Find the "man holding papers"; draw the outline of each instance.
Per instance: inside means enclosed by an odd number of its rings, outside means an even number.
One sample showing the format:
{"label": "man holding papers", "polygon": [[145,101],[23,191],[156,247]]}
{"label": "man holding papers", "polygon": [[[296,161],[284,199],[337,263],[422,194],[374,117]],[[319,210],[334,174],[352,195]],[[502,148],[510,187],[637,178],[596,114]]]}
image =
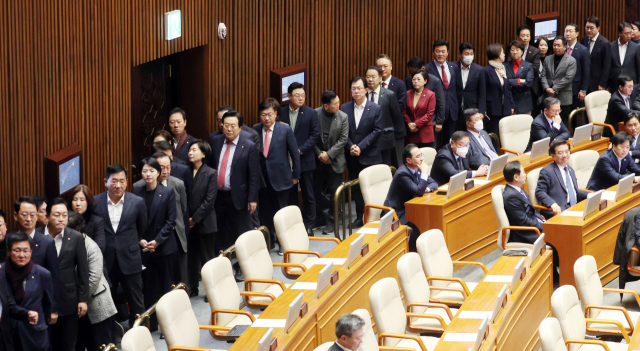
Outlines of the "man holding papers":
{"label": "man holding papers", "polygon": [[450,142],[441,149],[436,156],[430,173],[435,181],[440,185],[448,183],[451,176],[453,176],[463,171],[467,171],[467,178],[486,175],[488,171],[488,165],[481,165],[475,170],[469,170],[469,161],[466,157],[468,154],[470,142],[469,134],[465,131],[457,131],[452,136]]}
{"label": "man holding papers", "polygon": [[554,97],[546,97],[543,101],[544,110],[533,120],[530,132],[530,138],[527,146],[525,152],[530,152],[534,142],[550,137],[551,141],[557,139],[563,139],[565,140],[569,138],[569,131],[562,121],[560,114],[561,112],[561,107],[560,100]]}
{"label": "man holding papers", "polygon": [[465,119],[467,131],[470,135],[470,145],[467,158],[469,159],[470,168],[477,169],[482,165],[490,165],[492,159],[498,158],[498,154],[495,149],[488,134],[484,129],[483,120],[484,114],[479,112],[479,110],[474,108],[470,108],[463,111],[463,116]]}
{"label": "man holding papers", "polygon": [[600,156],[593,170],[593,172],[587,185],[587,189],[595,191],[606,189],[617,184],[619,180],[631,174],[635,174],[635,182],[638,182],[640,174],[640,167],[634,161],[629,153],[631,144],[631,136],[625,132],[619,132],[611,138],[612,148],[608,150]]}
{"label": "man holding papers", "polygon": [[548,219],[583,200],[587,198],[587,193],[578,189],[577,180],[574,169],[569,166],[568,163],[570,156],[570,147],[566,140],[555,139],[550,145],[549,152],[555,161],[544,167],[541,171],[536,188],[535,195],[539,201],[543,206],[551,208],[554,211],[541,211],[541,214]]}

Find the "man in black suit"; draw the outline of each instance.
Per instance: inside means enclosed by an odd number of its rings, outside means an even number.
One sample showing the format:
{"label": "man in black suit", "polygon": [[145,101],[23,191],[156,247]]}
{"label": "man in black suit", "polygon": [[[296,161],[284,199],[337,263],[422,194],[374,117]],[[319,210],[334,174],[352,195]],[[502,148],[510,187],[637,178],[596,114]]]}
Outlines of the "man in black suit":
{"label": "man in black suit", "polygon": [[24,322],[33,325],[37,324],[39,316],[36,311],[29,311],[26,309],[17,305],[13,297],[9,292],[9,288],[5,280],[1,278],[0,283],[0,304],[2,307],[0,319],[0,351],[14,351],[14,340],[13,322],[14,320]]}
{"label": "man in black suit", "polygon": [[618,27],[619,37],[617,41],[610,43],[611,49],[611,66],[609,74],[609,85],[610,91],[615,89],[618,77],[622,74],[626,74],[630,76],[635,83],[638,83],[638,72],[640,69],[640,46],[634,42],[631,41],[632,33],[631,25],[627,22],[622,22]]}
{"label": "man in black suit", "polygon": [[[443,121],[445,117],[445,109],[447,97],[446,97],[442,83],[439,75],[437,76],[429,73],[429,80],[425,88],[435,93],[436,97],[436,106],[432,121]],[[425,65],[423,61],[420,57],[412,57],[407,64],[407,69],[410,75],[405,78],[405,84],[408,90],[414,89],[412,82],[413,75],[419,70],[422,69],[426,71]],[[403,157],[399,154],[399,158]]]}
{"label": "man in black suit", "polygon": [[531,40],[531,29],[527,24],[518,25],[516,32],[517,38],[525,44],[525,48],[523,51],[522,60],[530,63],[533,65],[534,77],[533,84],[531,90],[533,93],[531,96],[533,101],[534,111],[537,111],[538,98],[543,92],[540,83],[539,68],[542,63],[541,60],[541,55],[539,49],[530,44]]}
{"label": "man in black suit", "polygon": [[336,323],[335,332],[337,339],[335,343],[330,347],[328,351],[345,351],[343,350],[357,351],[364,337],[364,329],[365,321],[356,314],[346,313],[339,317]]}
{"label": "man in black suit", "polygon": [[597,17],[593,16],[586,19],[585,24],[585,32],[586,36],[582,38],[581,44],[589,50],[590,56],[590,73],[587,94],[593,91],[606,90],[608,86],[611,64],[611,46],[608,40],[599,33],[600,27],[600,22]]}
{"label": "man in black suit", "polygon": [[[316,202],[313,191],[313,185],[314,181],[313,176],[316,167],[314,153],[314,147],[319,136],[319,128],[316,110],[304,105],[306,97],[304,87],[300,82],[293,82],[288,88],[289,105],[282,108],[281,115],[281,121],[289,125],[294,133],[300,157],[301,168],[299,184],[302,193],[303,203],[302,216],[308,235],[313,236],[312,228],[315,221],[316,208]],[[293,186],[289,194],[289,204],[298,206],[298,186]]]}
{"label": "man in black suit", "polygon": [[[465,109],[473,108],[476,109],[483,115],[486,111],[486,100],[485,77],[482,71],[483,67],[473,62],[474,58],[474,47],[470,43],[464,42],[459,46],[460,56],[460,60],[454,63],[456,75],[456,89],[459,107],[459,117]],[[458,130],[463,130],[465,122],[463,117],[458,119],[460,125],[456,126]]]}
{"label": "man in black suit", "polygon": [[87,313],[87,302],[90,293],[89,286],[89,272],[86,248],[83,235],[77,231],[67,228],[68,220],[68,207],[64,199],[58,197],[51,202],[47,208],[48,226],[37,229],[53,239],[56,247],[60,278],[56,292],[56,302],[58,317],[57,322],[50,326],[50,339],[53,350],[75,351],[75,346],[78,334],[78,320]]}
{"label": "man in black suit", "polygon": [[446,100],[443,118],[439,119],[435,115],[434,123],[436,132],[442,131],[440,144],[446,143],[455,131],[458,118],[458,103],[456,87],[457,76],[454,65],[447,61],[449,49],[449,42],[443,39],[438,39],[433,45],[433,50],[434,60],[425,65],[426,70],[430,74],[440,78],[444,93],[445,91]]}
{"label": "man in black suit", "polygon": [[[378,145],[382,130],[382,108],[377,104],[366,99],[367,93],[367,86],[364,78],[359,76],[352,79],[350,84],[352,97],[354,100],[343,104],[340,110],[346,113],[349,121],[349,136],[345,150],[348,154],[347,161],[350,179],[355,179],[359,177],[359,173],[368,166],[382,163],[382,157]],[[359,227],[363,225],[362,218],[364,211],[364,200],[359,185],[355,185],[352,189],[352,193],[356,206],[356,211],[357,215],[356,219],[352,224],[353,227]]]}
{"label": "man in black suit", "polygon": [[491,161],[499,156],[494,147],[488,134],[484,129],[484,114],[477,109],[473,108],[468,108],[463,111],[462,116],[466,123],[466,129],[470,136],[470,141],[469,150],[466,157],[468,160],[470,168],[477,169],[483,165],[490,165]]}
{"label": "man in black suit", "polygon": [[[621,74],[617,80],[617,88],[612,93],[608,105],[607,114],[604,123],[612,125],[617,132],[619,129],[618,123],[623,122],[630,111],[633,103],[634,103],[631,99],[634,87],[632,78],[626,74]],[[612,134],[609,128],[605,128],[603,135],[609,138]]]}
{"label": "man in black suit", "polygon": [[[225,113],[229,111],[236,111],[233,107],[226,105],[222,105],[224,106],[219,107],[216,113],[216,118],[218,126],[218,130],[217,130],[209,135],[209,140],[211,145],[212,139],[217,136],[223,134],[223,123],[222,118]],[[242,125],[241,129],[240,134],[243,134],[249,138],[254,144],[258,144],[260,140],[260,135],[252,128],[246,125]]]}
{"label": "man in black suit", "polygon": [[623,178],[635,173],[634,183],[640,181],[640,167],[633,159],[629,153],[630,148],[631,138],[626,132],[619,132],[610,139],[612,147],[599,157],[594,168],[591,176],[587,185],[588,190],[596,191],[610,188],[615,185]]}
{"label": "man in black suit", "polygon": [[625,119],[625,132],[631,137],[630,148],[630,153],[635,163],[638,164],[640,163],[640,111],[630,111]]}
{"label": "man in black suit", "polygon": [[174,145],[173,154],[175,157],[187,162],[189,161],[188,156],[190,145],[197,139],[187,133],[185,129],[187,124],[186,116],[186,112],[177,106],[169,114],[169,125],[174,138],[173,145]]}
{"label": "man in black suit", "polygon": [[95,196],[95,215],[101,217],[105,223],[106,246],[104,258],[110,282],[113,286],[112,295],[116,295],[118,285],[121,284],[125,293],[130,310],[129,321],[132,327],[136,314],[144,313],[144,305],[142,293],[142,280],[141,275],[142,267],[140,242],[147,225],[147,211],[143,199],[131,193],[126,191],[128,175],[126,168],[118,164],[112,164],[106,168],[104,183],[107,191]]}
{"label": "man in black suit", "polygon": [[578,188],[577,180],[574,169],[567,164],[570,158],[570,147],[567,141],[557,139],[550,144],[549,151],[555,162],[548,165],[541,170],[535,192],[535,196],[543,206],[551,208],[554,211],[544,211],[540,213],[546,218],[550,218],[573,206],[577,203],[587,198],[587,193]]}
{"label": "man in black suit", "polygon": [[189,167],[185,164],[180,163],[175,161],[181,159],[174,158],[171,145],[165,141],[155,142],[153,146],[156,152],[161,152],[169,156],[171,160],[171,175],[183,181],[186,188],[187,196],[190,192],[193,182],[193,176]]}
{"label": "man in black suit", "polygon": [[382,70],[382,79],[381,84],[382,88],[386,89],[394,93],[399,106],[400,116],[400,121],[394,121],[394,128],[395,146],[394,151],[391,156],[391,162],[396,168],[403,163],[402,162],[401,158],[404,147],[404,139],[407,134],[404,121],[402,114],[406,106],[407,98],[407,88],[402,79],[391,75],[393,67],[392,62],[389,56],[385,54],[380,54],[376,60],[376,66]]}
{"label": "man in black suit", "polygon": [[579,31],[577,24],[572,23],[565,26],[565,37],[567,40],[567,54],[575,59],[577,64],[576,73],[573,80],[572,85],[573,102],[570,108],[573,110],[577,108],[584,107],[584,101],[588,88],[591,66],[591,62],[589,52],[587,48],[578,42]]}
{"label": "man in black suit", "polygon": [[488,171],[488,165],[481,165],[475,170],[470,170],[469,159],[467,158],[470,142],[469,134],[465,131],[458,131],[453,134],[449,143],[442,147],[437,154],[434,160],[430,174],[439,186],[448,183],[451,177],[463,171],[467,171],[467,178],[486,175]]}
{"label": "man in black suit", "polygon": [[[504,207],[510,225],[517,226],[535,227],[542,233],[543,229],[541,224],[545,221],[535,210],[528,196],[522,187],[526,181],[526,174],[522,166],[519,161],[507,162],[503,171],[505,180],[508,184],[505,187],[503,195]],[[511,230],[510,235],[509,242],[517,242],[533,244],[538,237],[535,231],[515,230]]]}
{"label": "man in black suit", "polygon": [[550,141],[557,139],[567,140],[569,137],[569,132],[561,117],[560,112],[561,107],[560,100],[554,97],[548,97],[543,100],[543,110],[532,122],[530,132],[530,139],[524,152],[530,152],[533,143],[548,137],[552,139]]}
{"label": "man in black suit", "polygon": [[7,257],[7,248],[6,241],[7,231],[6,218],[7,218],[5,213],[1,208],[0,211],[0,261],[5,261]]}
{"label": "man in black suit", "polygon": [[38,210],[38,216],[36,226],[36,228],[44,227],[47,223],[47,216],[46,209],[48,204],[47,199],[43,197],[38,195],[35,195],[31,197],[34,201]]}

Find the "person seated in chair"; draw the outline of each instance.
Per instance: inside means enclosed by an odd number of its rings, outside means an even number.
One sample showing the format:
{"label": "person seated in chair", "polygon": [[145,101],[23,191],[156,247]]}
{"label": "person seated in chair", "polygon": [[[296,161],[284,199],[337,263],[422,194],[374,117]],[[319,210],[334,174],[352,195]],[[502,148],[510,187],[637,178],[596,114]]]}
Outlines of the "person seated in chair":
{"label": "person seated in chair", "polygon": [[630,154],[635,163],[638,164],[640,163],[640,143],[638,139],[640,136],[640,111],[630,111],[626,117],[624,122],[625,128],[625,132],[630,135],[631,139],[630,148]]}
{"label": "person seated in chair", "polygon": [[530,133],[530,138],[527,146],[525,152],[531,151],[532,145],[535,142],[549,137],[551,142],[556,139],[561,139],[565,140],[569,138],[569,132],[560,115],[561,109],[560,99],[553,97],[548,97],[543,100],[544,110],[537,116],[536,116],[532,122]]}
{"label": "person seated in chair", "polygon": [[[536,212],[528,196],[522,187],[526,181],[526,174],[522,166],[519,161],[513,161],[507,163],[504,168],[503,173],[505,180],[508,184],[505,187],[503,195],[504,209],[511,226],[518,226],[535,227],[542,233],[543,229],[542,224],[545,220],[541,215]],[[517,242],[533,244],[537,240],[538,236],[534,231],[510,230],[509,242]]]}
{"label": "person seated in chair", "polygon": [[631,144],[631,136],[625,132],[619,132],[611,138],[612,148],[606,151],[599,158],[594,168],[591,176],[587,185],[587,189],[595,191],[606,189],[615,185],[623,178],[631,174],[635,174],[634,182],[638,182],[640,174],[640,166],[634,162],[629,152]]}
{"label": "person seated in chair", "polygon": [[469,170],[469,161],[466,157],[469,149],[470,141],[469,134],[465,131],[458,131],[453,134],[449,143],[440,149],[435,158],[432,167],[431,175],[436,182],[440,185],[448,183],[451,177],[463,171],[467,171],[467,178],[486,175],[488,171],[488,165],[481,165],[475,170]]}
{"label": "person seated in chair", "polygon": [[365,321],[356,314],[346,313],[340,316],[336,323],[335,332],[337,339],[334,344],[330,347],[328,351],[341,351],[348,350],[355,351],[359,349],[359,347],[363,340],[364,334],[364,329]]}

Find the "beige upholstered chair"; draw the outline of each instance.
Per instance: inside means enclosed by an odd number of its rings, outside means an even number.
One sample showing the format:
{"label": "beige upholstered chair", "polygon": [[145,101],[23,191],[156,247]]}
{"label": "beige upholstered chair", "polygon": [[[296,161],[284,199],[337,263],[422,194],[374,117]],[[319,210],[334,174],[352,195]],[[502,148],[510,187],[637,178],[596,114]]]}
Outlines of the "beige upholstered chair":
{"label": "beige upholstered chair", "polygon": [[378,340],[372,326],[371,317],[367,309],[359,309],[352,312],[353,314],[357,315],[365,321],[365,324],[363,328],[364,335],[360,346],[358,351],[413,351],[413,348],[385,346],[381,346],[378,344]]}
{"label": "beige upholstered chair", "polygon": [[537,185],[540,173],[543,168],[539,168],[532,170],[527,173],[527,178],[526,182],[527,190],[530,199],[534,208],[538,210],[542,209],[552,211],[552,209],[541,205],[538,201],[537,197],[535,196],[535,192]]}
{"label": "beige upholstered chair", "polygon": [[[309,240],[324,241],[333,241],[339,244],[340,242],[337,238],[308,236],[305,227],[299,206],[287,206],[278,211],[274,217],[274,223],[279,242],[282,246],[284,253],[284,263],[296,263],[301,264],[308,269],[311,267],[314,261],[323,256],[318,252],[309,250]],[[294,279],[303,273],[302,269],[295,267],[282,267],[283,273],[290,279]]]}
{"label": "beige upholstered chair", "polygon": [[602,133],[603,129],[602,125],[606,118],[608,108],[608,104],[612,94],[605,90],[601,91],[596,91],[592,92],[585,97],[585,105],[587,116],[589,123],[594,123],[593,134]]}
{"label": "beige upholstered chair", "polygon": [[123,351],[156,351],[156,348],[154,346],[154,342],[150,333],[149,329],[143,326],[136,326],[127,331],[124,335],[121,341],[121,347]]}
{"label": "beige upholstered chair", "polygon": [[433,350],[438,342],[440,338],[432,337],[425,337],[417,335],[411,332],[411,325],[407,323],[407,319],[411,317],[432,318],[432,316],[415,313],[406,313],[400,294],[398,283],[394,278],[387,277],[380,280],[373,284],[369,292],[369,296],[372,313],[379,333],[379,344],[386,346],[404,347],[416,350]]}
{"label": "beige upholstered chair", "polygon": [[518,114],[520,115],[515,115],[503,117],[499,122],[499,127],[500,141],[502,146],[500,150],[509,153],[509,158],[519,155],[525,152],[525,150],[530,138],[530,133],[533,117],[530,115]]}
{"label": "beige upholstered chair", "polygon": [[[425,163],[428,167],[428,172],[430,175],[430,171],[434,162],[437,152],[434,148],[428,147],[422,147],[424,148],[420,148],[420,149],[423,154],[424,160],[423,158],[423,163]],[[402,163],[404,163],[404,160],[402,160]]]}
{"label": "beige upholstered chair", "polygon": [[482,262],[459,261],[452,261],[442,232],[438,229],[432,229],[421,234],[417,240],[416,245],[419,256],[431,290],[431,301],[440,303],[461,305],[466,298],[477,285],[477,283],[466,282],[460,278],[453,276],[453,265],[473,265],[481,267],[486,275],[488,271]]}
{"label": "beige upholstered chair", "polygon": [[286,289],[286,285],[280,281],[273,279],[273,266],[288,267],[296,267],[306,272],[306,267],[300,264],[272,262],[263,234],[257,230],[251,230],[239,236],[235,244],[237,258],[245,278],[245,291],[260,292],[273,295],[273,299],[264,297],[245,296],[246,303],[250,305],[267,306]]}
{"label": "beige upholstered chair", "polygon": [[[404,294],[405,302],[407,306],[407,312],[412,312],[424,314],[431,314],[439,316],[444,324],[448,325],[458,310],[456,309],[450,309],[446,304],[435,303],[431,302],[431,293],[428,281],[423,269],[421,259],[418,253],[410,252],[402,256],[397,262],[398,278]],[[426,332],[443,332],[442,323],[437,319],[411,318],[411,324],[414,329]]]}
{"label": "beige upholstered chair", "polygon": [[[551,304],[553,316],[558,320],[565,343],[569,340],[585,340],[586,328],[587,323],[592,323],[596,321],[585,317],[582,310],[576,289],[571,285],[564,285],[555,290],[551,298]],[[571,344],[568,351],[589,350],[602,350],[602,347],[592,347],[591,345]],[[628,345],[607,342],[606,344],[611,351],[618,351],[627,350]],[[628,343],[630,338],[622,326],[619,321],[608,321],[607,324],[618,325]],[[597,321],[601,323],[605,321]]]}
{"label": "beige upholstered chair", "polygon": [[365,224],[369,222],[378,221],[380,218],[381,209],[392,209],[383,205],[390,187],[393,177],[389,166],[382,164],[370,166],[361,171],[359,175],[359,183],[365,205],[365,208],[363,221]]}
{"label": "beige upholstered chair", "polygon": [[518,227],[510,225],[508,218],[504,209],[503,193],[506,185],[498,185],[492,189],[491,194],[494,211],[498,220],[499,227],[497,244],[500,249],[503,250],[510,248],[514,248],[518,247],[523,248],[532,247],[532,245],[527,243],[521,243],[517,242],[509,243],[510,229],[525,230],[530,230],[535,232],[540,235],[538,228],[534,227]]}
{"label": "beige upholstered chair", "polygon": [[[583,309],[587,318],[598,320],[612,320],[619,321],[629,334],[633,333],[637,322],[640,317],[640,312],[627,311],[624,307],[618,306],[603,306],[604,292],[628,293],[634,296],[640,306],[640,297],[636,291],[608,288],[603,288],[599,276],[596,262],[594,256],[586,255],[579,258],[574,264],[574,275],[577,289]],[[594,335],[611,334],[618,335],[622,332],[616,327],[610,324],[593,323],[587,326],[587,333]]]}
{"label": "beige upholstered chair", "polygon": [[575,349],[584,351],[593,350],[606,351],[608,346],[603,341],[599,340],[571,339],[564,340],[560,324],[556,318],[550,317],[544,319],[540,324],[538,333],[540,338],[541,346],[541,351],[567,351],[567,345],[571,345],[573,347],[578,347]]}
{"label": "beige upholstered chair", "polygon": [[597,161],[600,156],[598,152],[594,150],[586,150],[582,151],[579,151],[571,154],[568,165],[574,169],[576,175],[578,187],[582,189],[586,189],[587,185]]}

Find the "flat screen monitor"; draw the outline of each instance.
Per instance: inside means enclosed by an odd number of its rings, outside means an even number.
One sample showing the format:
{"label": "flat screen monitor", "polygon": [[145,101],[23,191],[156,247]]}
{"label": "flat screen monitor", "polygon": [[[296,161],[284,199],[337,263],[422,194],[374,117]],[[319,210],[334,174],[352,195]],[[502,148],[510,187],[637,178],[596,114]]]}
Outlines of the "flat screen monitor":
{"label": "flat screen monitor", "polygon": [[270,349],[270,345],[272,340],[273,332],[273,328],[269,328],[262,338],[259,341],[258,347],[258,351],[269,351]]}
{"label": "flat screen monitor", "polygon": [[474,347],[473,346],[473,351],[478,351],[480,348],[483,342],[486,338],[487,331],[488,327],[488,318],[489,317],[485,316],[479,328]]}
{"label": "flat screen monitor", "polygon": [[503,155],[491,160],[489,167],[489,170],[487,174],[487,178],[485,179],[489,180],[494,175],[502,173],[506,164],[508,160],[508,156],[509,155],[505,154]]}
{"label": "flat screen monitor", "polygon": [[56,197],[61,196],[68,192],[76,186],[82,183],[82,171],[83,163],[82,150],[78,144],[73,144],[69,146],[45,157],[45,189],[46,197],[50,200]]}
{"label": "flat screen monitor", "polygon": [[[315,299],[318,299],[319,295],[330,285],[331,276],[333,272],[333,263],[331,262],[323,267],[320,271],[318,276],[318,280],[317,284],[316,289]],[[362,234],[361,237],[365,237]]]}
{"label": "flat screen monitor", "polygon": [[540,254],[542,248],[545,243],[545,235],[543,232],[534,243],[530,253],[529,254],[530,257],[528,267],[530,269],[533,263],[537,258]]}
{"label": "flat screen monitor", "polygon": [[588,195],[587,200],[583,214],[582,220],[585,220],[587,216],[599,210],[599,204],[604,190],[599,190],[598,192],[592,193]]}
{"label": "flat screen monitor", "polygon": [[573,139],[573,147],[584,143],[590,141],[593,129],[593,124],[591,123],[583,126],[581,126],[575,129]]}
{"label": "flat screen monitor", "polygon": [[507,292],[507,284],[504,284],[499,293],[496,300],[492,313],[491,321],[493,324],[493,322],[501,309],[502,309],[504,300]]}
{"label": "flat screen monitor", "polygon": [[530,15],[526,17],[526,23],[529,27],[533,29],[533,33],[531,33],[531,43],[536,42],[538,38],[543,37],[548,39],[552,39],[557,36],[563,34],[561,30],[560,16],[558,12],[549,12],[547,13],[538,14],[534,15]]}
{"label": "flat screen monitor", "polygon": [[293,301],[289,306],[285,324],[284,333],[287,333],[289,329],[294,323],[298,319],[302,305],[304,294],[300,293]]}
{"label": "flat screen monitor", "polygon": [[636,175],[632,174],[631,174],[619,180],[619,183],[616,192],[615,200],[616,202],[623,196],[632,192],[633,185],[633,181]]}
{"label": "flat screen monitor", "polygon": [[447,200],[451,198],[451,196],[459,192],[464,191],[464,185],[466,180],[467,172],[463,171],[451,177],[450,176],[450,181],[448,186],[446,198]]}
{"label": "flat screen monitor", "polygon": [[522,258],[517,265],[515,269],[514,273],[512,277],[512,280],[510,288],[510,293],[513,294],[520,280],[522,271],[523,271],[525,262],[525,258]]}
{"label": "flat screen monitor", "polygon": [[362,250],[362,246],[364,239],[364,234],[360,234],[350,245],[346,263],[345,264],[346,269],[349,269],[350,265],[360,256]]}
{"label": "flat screen monitor", "polygon": [[530,163],[539,158],[546,156],[548,156],[548,151],[550,142],[550,138],[548,137],[537,141],[533,143],[531,150],[530,159]]}
{"label": "flat screen monitor", "polygon": [[304,86],[308,86],[308,71],[306,65],[301,63],[270,71],[270,82],[271,96],[279,101],[282,106],[288,105],[290,101],[288,97],[288,88],[292,83],[297,82],[303,84]]}
{"label": "flat screen monitor", "polygon": [[383,216],[380,220],[380,222],[377,235],[377,242],[380,242],[381,238],[389,232],[391,231],[391,227],[394,219],[395,210],[390,210],[388,213]]}

